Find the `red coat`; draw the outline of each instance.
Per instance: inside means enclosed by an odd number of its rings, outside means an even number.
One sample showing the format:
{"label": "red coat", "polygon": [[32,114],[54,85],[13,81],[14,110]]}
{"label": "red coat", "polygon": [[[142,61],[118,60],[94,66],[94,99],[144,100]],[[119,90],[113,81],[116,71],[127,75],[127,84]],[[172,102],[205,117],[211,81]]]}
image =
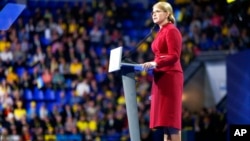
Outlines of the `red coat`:
{"label": "red coat", "polygon": [[182,100],[183,84],[183,73],[180,61],[180,58],[182,46],[182,37],[179,31],[174,24],[170,23],[164,25],[157,34],[156,37],[152,43],[152,50],[155,56],[154,60],[157,64],[157,66],[153,72],[154,78],[153,78],[151,99],[150,118],[150,128],[163,127],[171,127],[181,129]]}

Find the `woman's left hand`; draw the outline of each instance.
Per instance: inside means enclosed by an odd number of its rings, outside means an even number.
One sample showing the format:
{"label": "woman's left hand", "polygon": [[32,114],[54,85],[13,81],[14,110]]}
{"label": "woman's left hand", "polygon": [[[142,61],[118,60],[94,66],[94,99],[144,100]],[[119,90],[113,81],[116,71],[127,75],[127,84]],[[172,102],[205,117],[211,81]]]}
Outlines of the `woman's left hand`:
{"label": "woman's left hand", "polygon": [[156,67],[156,62],[146,62],[142,64],[143,69],[146,70],[152,69]]}

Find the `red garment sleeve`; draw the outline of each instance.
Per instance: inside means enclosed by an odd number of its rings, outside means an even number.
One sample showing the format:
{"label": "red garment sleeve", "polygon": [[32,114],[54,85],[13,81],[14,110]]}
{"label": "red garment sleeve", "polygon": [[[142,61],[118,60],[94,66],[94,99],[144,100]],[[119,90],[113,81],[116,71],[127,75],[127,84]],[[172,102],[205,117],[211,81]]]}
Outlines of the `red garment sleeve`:
{"label": "red garment sleeve", "polygon": [[160,55],[156,57],[154,61],[156,62],[157,66],[157,68],[161,68],[162,67],[171,65],[175,64],[178,60],[180,56],[182,42],[181,39],[179,32],[177,29],[173,28],[174,29],[170,29],[166,34],[167,34],[165,38],[167,42],[168,53],[166,54],[158,54]]}

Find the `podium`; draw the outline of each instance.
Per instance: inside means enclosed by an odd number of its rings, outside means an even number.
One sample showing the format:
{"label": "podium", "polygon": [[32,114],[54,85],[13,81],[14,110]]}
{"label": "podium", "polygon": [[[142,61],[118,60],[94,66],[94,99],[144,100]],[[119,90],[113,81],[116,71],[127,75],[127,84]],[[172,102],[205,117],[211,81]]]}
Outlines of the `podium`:
{"label": "podium", "polygon": [[142,71],[143,69],[141,64],[135,64],[122,62],[122,47],[118,47],[116,48],[111,50],[110,54],[109,65],[109,72],[112,72],[120,70],[121,71],[123,87],[125,96],[126,111],[127,113],[129,128],[129,132],[131,140],[132,141],[140,141],[140,130],[139,125],[137,99],[136,100],[135,73],[137,71]]}

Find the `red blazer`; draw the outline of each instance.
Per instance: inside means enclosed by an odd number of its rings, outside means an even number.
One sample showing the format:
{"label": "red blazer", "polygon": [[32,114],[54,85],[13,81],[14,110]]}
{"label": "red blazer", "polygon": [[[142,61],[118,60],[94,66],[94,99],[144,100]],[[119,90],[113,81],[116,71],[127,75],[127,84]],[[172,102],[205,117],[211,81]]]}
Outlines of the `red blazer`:
{"label": "red blazer", "polygon": [[154,60],[157,64],[157,66],[154,70],[154,74],[153,78],[151,98],[150,119],[150,128],[163,127],[171,127],[181,129],[181,120],[182,102],[183,80],[183,73],[180,61],[180,58],[182,46],[182,37],[179,31],[174,24],[168,23],[162,27],[156,36],[152,44],[152,50],[155,56]]}
{"label": "red blazer", "polygon": [[157,63],[157,68],[154,70],[159,71],[166,71],[170,70],[181,71],[182,73],[182,66],[181,68],[180,58],[182,46],[182,37],[179,31],[173,24],[169,23],[168,23],[161,28],[152,44],[152,49],[154,53],[155,57],[154,61]]}

